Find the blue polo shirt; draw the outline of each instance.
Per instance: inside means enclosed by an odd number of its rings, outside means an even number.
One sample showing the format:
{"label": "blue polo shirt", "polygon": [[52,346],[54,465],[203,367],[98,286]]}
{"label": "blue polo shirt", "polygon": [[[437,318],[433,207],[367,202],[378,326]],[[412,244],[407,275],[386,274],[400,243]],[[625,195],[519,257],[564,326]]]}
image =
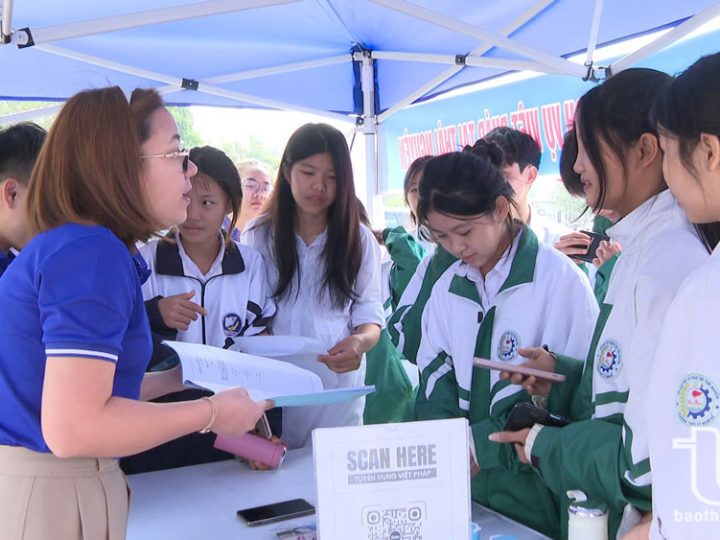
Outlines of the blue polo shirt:
{"label": "blue polo shirt", "polygon": [[5,271],[14,258],[13,252],[6,253],[0,250],[0,276],[2,276]]}
{"label": "blue polo shirt", "polygon": [[47,357],[82,357],[115,364],[112,396],[139,399],[140,385],[151,354],[152,342],[141,290],[138,266],[127,248],[112,232],[103,227],[67,224],[38,235],[21,251],[0,280],[0,395],[0,444],[25,447],[39,452],[50,452],[41,433],[40,415],[44,372]]}

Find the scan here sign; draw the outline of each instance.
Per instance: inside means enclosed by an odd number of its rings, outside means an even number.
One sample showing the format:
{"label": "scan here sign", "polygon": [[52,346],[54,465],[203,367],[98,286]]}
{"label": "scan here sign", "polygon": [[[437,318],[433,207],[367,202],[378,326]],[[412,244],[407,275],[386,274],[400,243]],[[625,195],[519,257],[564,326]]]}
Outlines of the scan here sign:
{"label": "scan here sign", "polygon": [[316,429],[312,435],[317,488],[319,537],[325,539],[341,538],[352,540],[465,538],[469,537],[470,514],[471,510],[469,472],[469,444],[467,422],[464,418],[432,421],[336,428]]}

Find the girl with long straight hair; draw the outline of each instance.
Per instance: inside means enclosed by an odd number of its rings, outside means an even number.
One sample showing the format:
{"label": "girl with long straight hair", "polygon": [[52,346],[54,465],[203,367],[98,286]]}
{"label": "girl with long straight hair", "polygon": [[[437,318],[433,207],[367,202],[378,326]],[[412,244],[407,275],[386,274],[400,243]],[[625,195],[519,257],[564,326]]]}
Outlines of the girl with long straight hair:
{"label": "girl with long straight hair", "polygon": [[[285,148],[267,212],[259,217],[242,236],[242,241],[262,252],[269,270],[269,283],[277,303],[277,313],[271,324],[271,333],[317,338],[327,349],[327,354],[298,360],[300,365],[317,373],[323,381],[325,389],[363,385],[365,375],[364,354],[377,343],[384,320],[380,291],[379,248],[372,232],[360,223],[349,151],[345,138],[340,131],[326,124],[306,124],[294,132]],[[287,408],[283,416],[283,439],[291,448],[309,444],[312,428],[361,424],[365,399],[358,399],[353,402],[325,407]]]}

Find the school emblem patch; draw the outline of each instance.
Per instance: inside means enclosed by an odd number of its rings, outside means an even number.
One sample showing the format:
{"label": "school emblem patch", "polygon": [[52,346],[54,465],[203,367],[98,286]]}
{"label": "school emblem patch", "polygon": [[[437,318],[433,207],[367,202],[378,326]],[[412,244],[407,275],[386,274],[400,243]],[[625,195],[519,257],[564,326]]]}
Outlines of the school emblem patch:
{"label": "school emblem patch", "polygon": [[596,364],[598,373],[605,378],[611,378],[617,375],[622,369],[622,356],[620,347],[616,342],[609,340],[603,343],[598,349],[596,355]]}
{"label": "school emblem patch", "polygon": [[502,335],[499,341],[498,348],[498,356],[501,361],[512,361],[518,354],[518,350],[521,346],[519,337],[515,332],[509,331],[502,334]]}
{"label": "school emblem patch", "polygon": [[676,409],[678,417],[683,424],[693,427],[706,425],[716,419],[720,411],[720,395],[716,386],[709,378],[701,374],[694,373],[685,376],[682,380],[676,395]]}
{"label": "school emblem patch", "polygon": [[228,313],[223,316],[223,327],[225,335],[229,337],[236,337],[240,335],[241,329],[241,320],[240,316],[234,313]]}

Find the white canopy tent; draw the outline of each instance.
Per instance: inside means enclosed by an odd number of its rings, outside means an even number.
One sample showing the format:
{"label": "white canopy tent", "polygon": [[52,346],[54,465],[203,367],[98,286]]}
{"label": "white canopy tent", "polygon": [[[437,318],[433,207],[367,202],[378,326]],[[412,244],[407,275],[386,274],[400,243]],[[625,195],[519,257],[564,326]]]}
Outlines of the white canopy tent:
{"label": "white canopy tent", "polygon": [[[720,13],[720,1],[712,0],[437,0],[211,0],[190,3],[186,0],[132,0],[90,3],[79,0],[2,0],[0,44],[0,99],[61,101],[83,89],[116,84],[129,92],[136,87],[157,87],[170,105],[196,104],[297,110],[354,122],[366,137],[369,204],[377,191],[377,125],[404,107],[468,84],[484,81],[510,71],[530,70],[599,80],[628,67],[683,36]],[[592,59],[597,46],[667,27],[674,28],[657,40],[608,66],[597,65]],[[565,59],[586,50],[584,66]],[[17,121],[33,113],[23,113],[0,118],[1,123]]]}

